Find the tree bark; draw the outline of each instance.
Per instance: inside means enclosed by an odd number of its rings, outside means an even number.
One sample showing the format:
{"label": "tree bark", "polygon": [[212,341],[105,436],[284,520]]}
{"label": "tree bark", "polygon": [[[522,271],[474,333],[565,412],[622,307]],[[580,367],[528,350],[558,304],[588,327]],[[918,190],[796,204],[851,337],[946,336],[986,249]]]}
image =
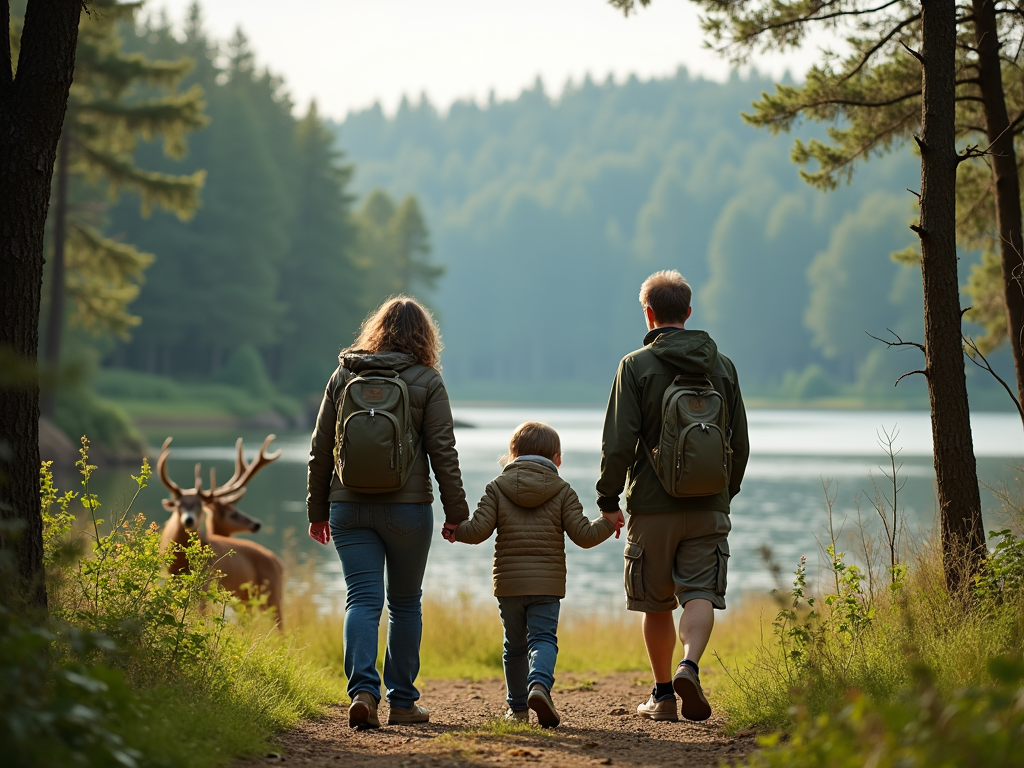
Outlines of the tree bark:
{"label": "tree bark", "polygon": [[1014,362],[1019,403],[1024,403],[1024,245],[1022,241],[1022,220],[1021,195],[1014,140],[1007,112],[1000,61],[1000,41],[994,0],[972,0],[978,64],[978,83],[981,93],[995,187],[996,217],[1008,337]]}
{"label": "tree bark", "polygon": [[[0,352],[34,366],[37,359],[44,233],[55,158],[73,74],[82,0],[30,0],[26,10],[16,77],[12,76],[12,63],[8,39],[9,1],[0,0],[0,12],[5,23],[0,58],[0,191]],[[39,382],[20,383],[0,395],[0,439],[3,480],[0,497],[0,553],[14,572],[3,576],[0,599],[19,607],[45,609],[46,598],[42,559],[42,527],[39,498]]]}
{"label": "tree bark", "polygon": [[956,173],[959,160],[955,143],[955,73],[956,9],[954,0],[922,0],[923,47],[920,56],[922,67],[922,134],[920,138],[922,163],[921,218],[917,230],[921,240],[926,370],[929,394],[945,580],[950,591],[961,591],[977,567],[984,549],[980,497],[970,421],[961,330],[961,314],[957,271],[955,203]]}
{"label": "tree bark", "polygon": [[[52,374],[58,372],[64,325],[66,269],[65,250],[66,250],[70,136],[65,134],[59,145],[56,170],[57,176],[57,189],[53,231],[53,255],[51,267],[50,303],[48,317],[44,362]],[[58,376],[52,375],[49,390],[43,399],[42,415],[53,421],[56,411]]]}

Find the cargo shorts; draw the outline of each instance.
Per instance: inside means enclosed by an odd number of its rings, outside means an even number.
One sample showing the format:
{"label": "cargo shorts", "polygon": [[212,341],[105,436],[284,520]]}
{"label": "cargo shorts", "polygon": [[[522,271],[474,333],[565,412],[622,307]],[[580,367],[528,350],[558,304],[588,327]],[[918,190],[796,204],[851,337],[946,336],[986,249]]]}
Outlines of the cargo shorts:
{"label": "cargo shorts", "polygon": [[632,514],[628,517],[624,576],[627,608],[632,611],[655,613],[669,611],[695,598],[708,599],[716,609],[725,609],[729,548],[727,537],[732,527],[728,513],[715,511],[687,512]]}

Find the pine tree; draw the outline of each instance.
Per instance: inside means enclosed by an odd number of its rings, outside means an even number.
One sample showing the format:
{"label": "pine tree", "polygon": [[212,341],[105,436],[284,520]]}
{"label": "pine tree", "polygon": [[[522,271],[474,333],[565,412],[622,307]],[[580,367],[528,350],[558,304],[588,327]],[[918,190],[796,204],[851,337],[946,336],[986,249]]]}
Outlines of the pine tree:
{"label": "pine tree", "polygon": [[[142,3],[119,3],[114,0],[93,0],[90,13],[81,17],[77,63],[57,160],[53,212],[51,219],[53,247],[45,360],[52,369],[60,364],[65,292],[74,300],[73,324],[96,331],[109,331],[126,338],[129,329],[140,321],[126,309],[139,293],[138,283],[154,256],[102,235],[87,207],[73,208],[69,190],[74,179],[105,190],[113,200],[123,191],[138,193],[145,216],[155,204],[185,219],[194,214],[205,175],[199,170],[186,177],[145,170],[134,163],[133,155],[138,138],[163,137],[165,154],[179,159],[185,152],[185,134],[206,124],[202,90],[195,86],[180,94],[172,90],[192,65],[189,60],[153,61],[138,53],[122,53],[119,26],[132,22]],[[53,417],[56,405],[55,392],[51,392],[44,404],[44,414]]]}
{"label": "pine tree", "polygon": [[371,305],[390,295],[406,294],[423,296],[435,290],[438,281],[445,271],[445,267],[432,262],[428,227],[417,200],[414,196],[407,197],[397,206],[391,197],[383,190],[375,190],[367,196],[356,220],[359,230],[359,261],[369,273],[368,280]]}
{"label": "pine tree", "polygon": [[275,366],[278,380],[284,389],[302,396],[319,390],[337,363],[338,348],[347,344],[367,308],[364,303],[362,273],[354,262],[355,226],[350,213],[353,198],[347,190],[352,174],[352,167],[341,163],[341,155],[334,147],[334,137],[318,114],[315,101],[296,127],[297,156],[296,214],[290,228],[290,247],[280,273],[280,299],[288,307],[280,342],[275,351]]}

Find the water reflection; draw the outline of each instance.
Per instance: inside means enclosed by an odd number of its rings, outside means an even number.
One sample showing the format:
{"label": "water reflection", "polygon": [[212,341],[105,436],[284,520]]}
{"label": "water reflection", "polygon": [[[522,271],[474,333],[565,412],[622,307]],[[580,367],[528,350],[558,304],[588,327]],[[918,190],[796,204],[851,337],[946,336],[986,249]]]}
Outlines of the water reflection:
{"label": "water reflection", "polygon": [[[933,522],[935,508],[930,450],[930,427],[927,413],[756,411],[750,414],[752,457],[741,495],[734,501],[729,580],[731,593],[766,590],[774,584],[757,550],[766,543],[787,572],[792,570],[801,554],[816,563],[824,521],[822,478],[832,478],[838,516],[856,516],[858,503],[864,513],[873,514],[869,502],[872,495],[871,476],[884,482],[876,431],[898,427],[905,484],[900,496],[911,531],[927,531]],[[474,426],[455,430],[461,463],[471,507],[497,472],[512,429],[526,419],[544,420],[560,431],[564,453],[562,474],[577,491],[590,517],[597,514],[594,489],[599,466],[602,411],[591,409],[456,408],[456,418]],[[308,449],[308,433],[282,434],[273,446],[283,448],[283,456],[255,478],[239,507],[263,521],[264,529],[253,538],[280,552],[288,530],[299,552],[314,556],[328,594],[343,600],[345,582],[333,547],[320,547],[305,535],[305,465]],[[569,609],[616,608],[622,605],[622,540],[610,540],[586,552],[567,542],[568,579],[566,604]],[[477,546],[447,544],[439,535],[443,514],[435,501],[435,538],[426,574],[425,591],[436,595],[467,592],[483,600],[491,595],[490,576],[493,540]],[[1024,456],[1024,441],[1019,422],[1010,414],[977,414],[973,422],[980,478],[992,487],[1010,479]],[[219,477],[228,477],[233,469],[233,444],[238,432],[191,434],[176,431],[169,470],[178,483],[191,483],[194,462],[215,466]],[[124,504],[132,485],[126,468],[98,475],[95,488],[106,505]],[[166,516],[159,503],[165,491],[154,477],[154,484],[140,495],[135,507],[162,524]],[[265,434],[245,433],[248,458],[257,449]],[[991,493],[983,492],[985,511],[990,514],[995,506]],[[151,443],[159,445],[165,435],[150,435]]]}

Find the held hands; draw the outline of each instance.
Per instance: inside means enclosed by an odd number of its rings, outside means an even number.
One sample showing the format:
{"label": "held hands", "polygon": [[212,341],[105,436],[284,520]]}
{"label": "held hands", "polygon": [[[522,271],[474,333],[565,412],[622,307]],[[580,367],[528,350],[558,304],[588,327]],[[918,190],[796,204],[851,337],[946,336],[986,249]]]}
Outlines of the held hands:
{"label": "held hands", "polygon": [[617,540],[620,536],[620,531],[625,522],[625,520],[621,509],[610,512],[602,512],[602,516],[611,523],[612,523],[615,529],[615,537]]}
{"label": "held hands", "polygon": [[329,522],[327,521],[311,523],[309,527],[309,536],[315,541],[323,545],[327,544],[331,538]]}
{"label": "held hands", "polygon": [[455,543],[455,533],[458,527],[456,523],[445,522],[441,532],[442,537],[447,541],[451,543]]}

